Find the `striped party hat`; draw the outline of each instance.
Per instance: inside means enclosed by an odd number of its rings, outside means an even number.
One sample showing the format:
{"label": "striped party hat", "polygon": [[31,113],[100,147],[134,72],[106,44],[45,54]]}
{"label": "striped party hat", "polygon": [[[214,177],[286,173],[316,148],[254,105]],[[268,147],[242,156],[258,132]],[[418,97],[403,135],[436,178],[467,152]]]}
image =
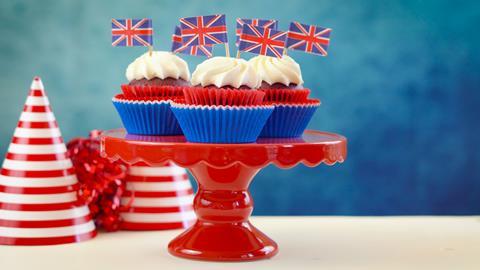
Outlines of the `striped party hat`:
{"label": "striped party hat", "polygon": [[173,164],[169,163],[164,166],[155,167],[151,167],[144,163],[138,163],[129,168],[126,179],[126,191],[123,195],[122,200],[122,204],[127,211],[120,214],[123,220],[122,225],[122,229],[131,230],[163,230],[170,229],[185,228],[193,224],[196,218],[193,208],[193,191],[186,170]]}
{"label": "striped party hat", "polygon": [[31,85],[31,89],[0,172],[0,244],[13,245],[47,245],[77,242],[93,238],[96,234],[94,223],[91,219],[89,209],[78,201],[77,195],[78,185],[73,166],[67,155],[65,145],[41,81],[39,77],[35,77]]}

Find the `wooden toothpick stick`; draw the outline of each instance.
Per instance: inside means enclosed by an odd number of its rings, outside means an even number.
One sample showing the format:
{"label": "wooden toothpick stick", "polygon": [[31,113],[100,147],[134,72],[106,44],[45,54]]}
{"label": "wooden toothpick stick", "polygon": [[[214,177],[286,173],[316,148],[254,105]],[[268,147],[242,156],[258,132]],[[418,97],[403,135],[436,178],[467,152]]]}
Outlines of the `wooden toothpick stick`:
{"label": "wooden toothpick stick", "polygon": [[236,59],[240,58],[240,54],[241,54],[240,50],[237,50],[236,58],[238,58]]}
{"label": "wooden toothpick stick", "polygon": [[228,43],[224,43],[225,45],[225,51],[226,57],[230,57],[229,47]]}

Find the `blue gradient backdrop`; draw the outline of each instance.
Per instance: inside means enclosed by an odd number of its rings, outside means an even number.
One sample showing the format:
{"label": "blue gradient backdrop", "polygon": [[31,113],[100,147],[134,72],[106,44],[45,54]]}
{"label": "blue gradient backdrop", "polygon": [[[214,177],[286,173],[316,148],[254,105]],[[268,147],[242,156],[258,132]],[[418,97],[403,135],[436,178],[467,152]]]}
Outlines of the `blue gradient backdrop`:
{"label": "blue gradient backdrop", "polygon": [[[349,138],[349,156],[346,163],[332,167],[322,166],[313,169],[301,166],[285,171],[272,166],[260,172],[251,187],[256,203],[255,214],[325,214],[370,215],[405,214],[480,214],[480,122],[480,36],[477,29],[480,24],[480,2],[476,1],[335,1],[112,1],[0,1],[0,151],[5,152],[19,116],[32,77],[38,74],[42,77],[61,128],[66,139],[85,134],[96,128],[108,129],[122,126],[110,101],[124,81],[125,67],[136,57],[144,52],[144,48],[111,48],[110,19],[114,17],[152,17],[155,30],[156,49],[169,50],[172,28],[179,17],[215,13],[227,13],[230,40],[234,38],[234,18],[239,17],[279,18],[281,28],[286,29],[290,20],[333,27],[330,56],[326,58],[295,52],[290,53],[302,66],[305,83],[323,103],[310,124],[311,128],[341,133]],[[202,58],[186,57],[192,71]],[[215,54],[224,54],[219,46]]]}

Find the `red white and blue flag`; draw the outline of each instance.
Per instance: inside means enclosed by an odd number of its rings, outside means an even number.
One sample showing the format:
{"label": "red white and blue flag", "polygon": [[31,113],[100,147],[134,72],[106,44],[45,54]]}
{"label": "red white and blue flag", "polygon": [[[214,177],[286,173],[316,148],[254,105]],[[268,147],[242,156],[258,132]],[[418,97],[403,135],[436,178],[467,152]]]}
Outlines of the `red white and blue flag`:
{"label": "red white and blue flag", "polygon": [[152,46],[153,42],[152,38],[153,32],[151,19],[143,18],[145,19],[112,19],[112,46]]}
{"label": "red white and blue flag", "polygon": [[236,23],[236,44],[238,47],[239,41],[239,40],[242,30],[243,25],[246,24],[277,30],[278,28],[278,22],[277,20],[257,19],[247,19],[237,18]]}
{"label": "red white and blue flag", "polygon": [[298,22],[292,22],[289,29],[287,41],[287,48],[289,49],[298,50],[323,56],[327,56],[327,51],[330,41],[331,29],[318,26],[302,24]]}
{"label": "red white and blue flag", "polygon": [[219,44],[228,42],[227,35],[227,29],[226,24],[225,15],[209,15],[205,16],[201,16],[181,18],[180,20],[180,24],[182,40],[183,44],[187,46],[202,45],[208,45]]}
{"label": "red white and blue flag", "polygon": [[281,58],[285,44],[287,32],[280,31],[268,28],[264,28],[252,25],[244,24],[242,30],[242,32],[240,36],[239,49],[241,51],[249,52],[261,55],[273,56],[276,57]]}
{"label": "red white and blue flag", "polygon": [[206,45],[188,46],[184,46],[182,42],[181,31],[179,26],[175,26],[175,31],[173,35],[172,36],[172,46],[171,51],[175,53],[180,53],[192,55],[197,56],[204,56],[211,57],[212,55],[213,46],[211,45]]}

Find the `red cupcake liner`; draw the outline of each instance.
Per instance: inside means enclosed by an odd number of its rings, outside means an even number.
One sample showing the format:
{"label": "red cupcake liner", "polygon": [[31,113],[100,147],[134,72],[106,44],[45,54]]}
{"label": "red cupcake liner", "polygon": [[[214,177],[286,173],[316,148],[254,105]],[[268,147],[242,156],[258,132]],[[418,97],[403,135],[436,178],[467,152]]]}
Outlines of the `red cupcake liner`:
{"label": "red cupcake liner", "polygon": [[310,93],[310,89],[261,89],[260,91],[264,92],[265,96],[264,101],[269,102],[302,102],[307,100]]}
{"label": "red cupcake liner", "polygon": [[118,100],[131,101],[159,101],[166,100],[164,101],[170,100],[176,102],[184,103],[185,102],[185,98],[182,96],[165,98],[155,97],[128,97],[123,94],[118,94],[113,97]]}
{"label": "red cupcake liner", "polygon": [[265,93],[257,90],[228,89],[220,88],[185,87],[184,89],[185,103],[191,105],[212,105],[235,106],[241,106],[258,105],[262,104]]}
{"label": "red cupcake liner", "polygon": [[125,101],[152,101],[169,100],[165,98],[165,99],[153,97],[128,97],[124,94],[118,94],[114,96],[114,99]]}
{"label": "red cupcake liner", "polygon": [[122,85],[121,87],[122,91],[126,98],[146,98],[167,99],[171,99],[177,97],[183,97],[183,87],[179,86],[163,85]]}
{"label": "red cupcake liner", "polygon": [[288,102],[268,101],[264,101],[263,104],[264,105],[285,106],[317,106],[321,104],[321,101],[318,99],[307,99],[303,101],[292,101]]}

